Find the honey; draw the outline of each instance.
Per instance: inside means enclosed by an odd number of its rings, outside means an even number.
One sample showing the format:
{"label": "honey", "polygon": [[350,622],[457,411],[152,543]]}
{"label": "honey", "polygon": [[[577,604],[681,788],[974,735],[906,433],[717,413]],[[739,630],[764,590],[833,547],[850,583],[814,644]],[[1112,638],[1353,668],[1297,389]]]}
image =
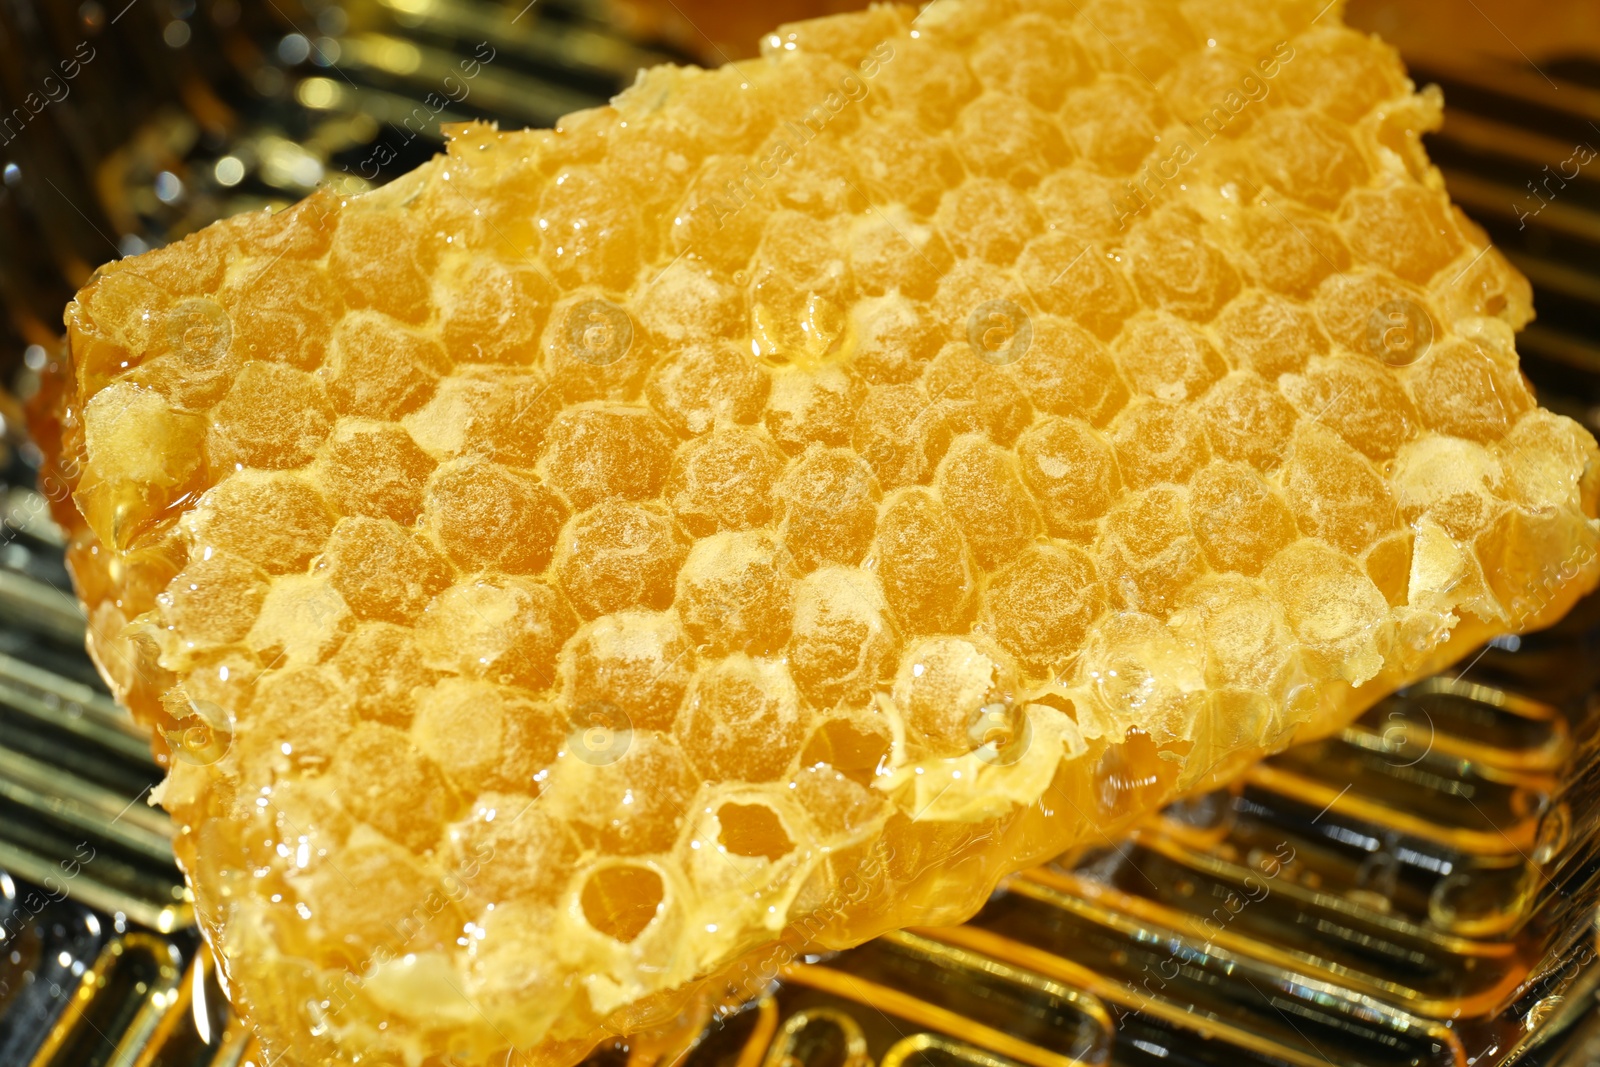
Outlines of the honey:
{"label": "honey", "polygon": [[1238,772],[1262,754],[1335,730],[1395,687],[1439,669],[1490,637],[1549,624],[1596,582],[1600,448],[1577,424],[1539,409],[1518,369],[1512,333],[1532,317],[1528,285],[1449,202],[1415,139],[1439,121],[1438,95],[1414,93],[1392,52],[1309,3],[1123,0],[939,0],[920,14],[893,6],[780,28],[760,59],[716,71],[656,68],[608,107],[571,116],[555,132],[456,127],[447,153],[377,193],[230,219],[171,247],[105,267],[68,310],[71,372],[57,381],[58,467],[76,487],[72,565],[90,616],[91,649],[121,698],[158,730],[171,773],[159,794],[233,998],[286,1063],[571,1064],[609,1034],[664,1033],[758,991],[739,982],[751,958],[847,946],[893,928],[963,920],[1002,877]]}

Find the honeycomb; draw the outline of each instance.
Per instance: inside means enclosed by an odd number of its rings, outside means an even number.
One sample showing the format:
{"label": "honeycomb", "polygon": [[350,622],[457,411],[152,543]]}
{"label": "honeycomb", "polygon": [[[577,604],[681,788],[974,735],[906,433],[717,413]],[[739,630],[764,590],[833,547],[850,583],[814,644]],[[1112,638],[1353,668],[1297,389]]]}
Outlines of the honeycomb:
{"label": "honeycomb", "polygon": [[447,153],[379,191],[239,217],[101,271],[67,310],[70,349],[38,421],[78,507],[71,555],[97,661],[117,692],[156,732],[170,774],[159,792],[231,995],[287,1064],[569,1064],[617,1033],[662,1043],[757,991],[792,954],[846,946],[895,927],[963,920],[1007,873],[1111,833],[1177,795],[1215,785],[1263,754],[1336,729],[1380,697],[1497,635],[1549,624],[1595,583],[1600,450],[1576,423],[1539,409],[1519,369],[1512,334],[1532,317],[1529,286],[1450,203],[1418,140],[1441,118],[1438,91],[1415,92],[1390,48],[1344,28],[1321,0],[940,0],[920,13],[888,6],[781,28],[757,60],[713,70],[654,68],[608,107],[569,116],[554,132],[454,127]]}

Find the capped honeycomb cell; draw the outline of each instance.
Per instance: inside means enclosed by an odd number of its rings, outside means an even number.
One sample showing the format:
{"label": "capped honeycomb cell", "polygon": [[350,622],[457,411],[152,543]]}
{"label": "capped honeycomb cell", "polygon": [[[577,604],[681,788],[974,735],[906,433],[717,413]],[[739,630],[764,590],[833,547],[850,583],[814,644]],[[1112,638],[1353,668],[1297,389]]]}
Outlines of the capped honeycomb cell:
{"label": "capped honeycomb cell", "polygon": [[1024,188],[1036,185],[1043,177],[1070,160],[1072,152],[1059,125],[1048,115],[1023,98],[1000,92],[988,92],[969,103],[962,111],[954,131],[960,154],[970,172],[1000,178]]}
{"label": "capped honeycomb cell", "polygon": [[564,410],[552,424],[541,465],[548,482],[566,497],[575,509],[584,510],[608,499],[646,500],[658,494],[669,471],[674,444],[665,427],[645,409],[627,407],[583,407]]}
{"label": "capped honeycomb cell", "polygon": [[436,464],[433,458],[418,446],[405,429],[397,425],[382,423],[340,422],[320,460],[319,480],[341,513],[391,519],[404,525],[413,522],[422,508],[424,486]]}
{"label": "capped honeycomb cell", "polygon": [[1387,47],[1377,46],[1357,32],[1341,26],[1324,24],[1305,34],[1295,45],[1297,62],[1284,69],[1284,92],[1295,105],[1316,107],[1338,120],[1354,122],[1379,103],[1404,92],[1404,74]]}
{"label": "capped honeycomb cell", "polygon": [[916,380],[939,350],[944,340],[943,333],[932,322],[927,308],[899,293],[861,300],[850,312],[858,341],[852,368],[871,384],[900,384]]}
{"label": "capped honeycomb cell", "polygon": [[772,781],[787,770],[804,740],[801,697],[788,668],[782,660],[735,653],[699,673],[679,720],[676,735],[684,753],[706,780]]}
{"label": "capped honeycomb cell", "polygon": [[479,794],[469,812],[447,829],[447,847],[477,901],[507,904],[525,900],[554,905],[580,853],[571,827],[531,794],[487,792]]}
{"label": "capped honeycomb cell", "polygon": [[1287,455],[1291,439],[1300,416],[1278,389],[1249,373],[1237,373],[1219,382],[1200,403],[1200,414],[1212,452],[1221,458],[1247,462],[1266,472],[1278,467]]}
{"label": "capped honeycomb cell", "polygon": [[428,540],[391,521],[347,516],[336,524],[316,564],[329,583],[359,617],[412,625],[428,602],[451,583],[451,567],[441,552]]}
{"label": "capped honeycomb cell", "polygon": [[934,218],[958,256],[974,258],[1004,267],[1014,261],[1027,239],[1042,229],[1043,223],[1036,207],[1027,196],[1005,181],[991,178],[973,178],[958,188],[946,193]]}
{"label": "capped honeycomb cell", "polygon": [[1197,334],[1180,319],[1160,314],[1140,317],[1126,324],[1116,345],[1116,360],[1125,380],[1140,394],[1171,401],[1184,401],[1201,395],[1227,372],[1227,365],[1206,337]]}
{"label": "capped honeycomb cell", "polygon": [[874,574],[861,568],[824,567],[805,577],[797,586],[790,649],[791,670],[802,693],[817,706],[828,707],[838,703],[861,704],[869,700],[874,684],[885,672],[885,664],[892,659],[897,637],[889,619],[887,602]]}
{"label": "capped honeycomb cell", "polygon": [[918,384],[873,386],[869,388],[857,412],[851,435],[851,448],[871,466],[881,488],[888,489],[930,481],[938,463],[950,445],[952,434],[943,410]]}
{"label": "capped honeycomb cell", "polygon": [[1042,524],[1017,472],[1015,456],[972,434],[956,440],[940,469],[934,485],[965,536],[977,562],[988,571],[1013,557],[1035,538]]}
{"label": "capped honeycomb cell", "polygon": [[[281,361],[303,371],[313,371],[325,362],[329,339],[311,324],[333,318],[341,313],[339,298],[322,271],[261,271],[237,282],[226,282],[218,301],[227,310],[228,338],[233,350],[245,358],[268,358]],[[205,317],[217,322],[213,314]],[[205,350],[190,349],[198,354]]]}
{"label": "capped honeycomb cell", "polygon": [[773,485],[783,462],[768,440],[753,432],[732,428],[700,437],[678,449],[664,493],[676,519],[694,536],[704,536],[719,529],[741,530],[765,525],[772,516]]}
{"label": "capped honeycomb cell", "polygon": [[[590,292],[577,291],[560,304],[552,314],[550,327],[545,334],[545,352],[553,384],[569,400],[619,399],[630,394],[649,366],[653,353],[649,337],[635,327],[634,319],[624,309]],[[552,397],[552,406],[559,410],[559,400]]]}
{"label": "capped honeycomb cell", "polygon": [[1065,90],[1092,77],[1092,68],[1068,30],[1050,18],[1030,12],[1010,21],[985,35],[983,42],[969,61],[972,70],[988,89],[1017,95],[1048,111],[1055,111],[1061,104]]}
{"label": "capped honeycomb cell", "polygon": [[1240,216],[1238,228],[1241,257],[1257,283],[1285,295],[1304,299],[1326,278],[1350,268],[1350,255],[1339,232],[1328,219],[1315,213],[1273,201],[1266,201],[1249,207]]}
{"label": "capped honeycomb cell", "polygon": [[1076,647],[1083,639],[1088,625],[1104,611],[1104,596],[1092,560],[1081,548],[1035,544],[994,577],[985,595],[985,610],[994,627],[997,641],[1018,661],[1035,670],[1059,670],[1066,662],[1059,649]]}
{"label": "capped honeycomb cell", "polygon": [[573,520],[563,533],[557,573],[568,598],[582,616],[591,618],[633,608],[665,608],[671,604],[675,579],[685,551],[665,510],[637,503],[614,501],[601,504]]}
{"label": "capped honeycomb cell", "polygon": [[936,292],[939,280],[952,263],[952,253],[936,229],[920,224],[900,205],[890,205],[895,215],[875,212],[855,217],[848,238],[848,253],[851,278],[865,294],[882,295],[893,290],[910,299],[926,299]]}
{"label": "capped honeycomb cell", "polygon": [[605,171],[584,167],[566,168],[546,186],[538,209],[537,224],[543,257],[558,280],[567,285],[590,283],[615,288],[630,284],[640,265],[641,245],[646,231],[636,205],[618,179]]}
{"label": "capped honeycomb cell", "polygon": [[206,503],[186,516],[194,523],[194,537],[199,544],[247,559],[271,574],[301,571],[322,548],[332,531],[335,516],[313,484],[289,474],[248,471],[231,476],[212,490]]}
{"label": "capped honeycomb cell", "polygon": [[477,366],[457,368],[457,373],[441,380],[427,402],[401,422],[412,437],[431,457],[454,457],[472,454],[483,455],[514,467],[533,467],[540,456],[547,430],[561,406],[560,395],[542,375],[525,371]]}
{"label": "capped honeycomb cell", "polygon": [[557,290],[543,272],[483,261],[458,263],[459,274],[442,273],[435,284],[440,293],[441,341],[450,359],[456,362],[528,365],[537,362],[539,341]]}
{"label": "capped honeycomb cell", "polygon": [[1132,403],[1108,429],[1125,483],[1132,489],[1164,483],[1185,483],[1210,457],[1204,425],[1194,407],[1148,398],[1140,398]]}
{"label": "capped honeycomb cell", "polygon": [[1155,145],[1167,119],[1163,102],[1146,84],[1134,78],[1118,74],[1101,74],[1092,84],[1069,92],[1061,112],[1068,133],[1080,154],[1096,168],[1110,175],[1120,175],[1133,170]]}
{"label": "capped honeycomb cell", "polygon": [[770,438],[785,454],[794,455],[813,443],[831,446],[850,445],[856,411],[864,398],[865,388],[859,377],[844,367],[830,366],[810,372],[798,369],[785,369],[774,375],[764,420]]}
{"label": "capped honeycomb cell", "polygon": [[341,743],[328,772],[337,775],[343,787],[342,804],[354,819],[367,825],[417,856],[440,845],[443,827],[456,818],[462,807],[461,797],[437,763],[415,746],[407,733],[385,724],[365,722],[358,724]]}
{"label": "capped honeycomb cell", "polygon": [[1191,522],[1209,565],[1216,571],[1257,575],[1269,560],[1297,536],[1294,518],[1287,505],[1258,473],[1243,465],[1215,462],[1196,475],[1192,482],[1189,503]]}
{"label": "capped honeycomb cell", "polygon": [[411,898],[418,888],[429,884],[429,872],[404,848],[378,834],[364,834],[347,844],[337,865],[324,863],[311,874],[305,895],[321,906],[313,918],[324,937],[321,951],[339,954],[356,963],[364,960],[401,929],[411,934],[419,951],[439,950],[449,943],[454,928],[464,921],[464,911],[442,891],[443,887],[428,887],[439,892],[437,914],[422,911],[420,922]]}
{"label": "capped honeycomb cell", "polygon": [[1376,462],[1389,459],[1416,433],[1418,413],[1403,385],[1374,361],[1361,359],[1316,360],[1304,372],[1280,378],[1281,391],[1296,407],[1339,435],[1346,443]]}
{"label": "capped honeycomb cell", "polygon": [[557,655],[577,626],[572,609],[556,590],[535,579],[489,576],[461,581],[437,593],[415,625],[423,663],[435,669],[542,692],[553,683]]}
{"label": "capped honeycomb cell", "polygon": [[1320,536],[1353,555],[1368,547],[1383,534],[1399,526],[1399,516],[1391,487],[1371,464],[1332,433],[1313,423],[1298,430],[1283,479],[1284,488],[1300,529],[1310,536]]}
{"label": "capped honeycomb cell", "polygon": [[436,681],[437,673],[422,664],[414,633],[411,628],[383,622],[371,622],[355,626],[328,663],[339,675],[356,711],[361,717],[406,728],[415,714],[417,690]]}
{"label": "capped honeycomb cell", "polygon": [[432,393],[442,372],[450,368],[443,349],[437,341],[392,319],[375,314],[355,313],[342,319],[334,334],[334,356],[327,389],[334,407],[341,415],[393,420],[419,407]]}
{"label": "capped honeycomb cell", "polygon": [[666,851],[684,821],[698,781],[683,752],[669,735],[641,729],[631,731],[625,742],[608,748],[579,741],[564,752],[550,781],[548,797],[551,808],[561,808],[585,848],[611,855],[632,856]]}
{"label": "capped honeycomb cell", "polygon": [[618,728],[627,729],[634,726],[665,731],[673,725],[696,669],[696,656],[676,613],[625,612],[604,616],[584,625],[562,651],[563,695],[571,708],[602,710],[616,719]]}
{"label": "capped honeycomb cell", "polygon": [[1110,354],[1096,338],[1071,322],[1041,317],[1033,321],[1029,347],[1021,359],[1007,365],[1007,369],[1017,378],[1035,408],[1051,414],[1082,418],[1097,426],[1102,426],[1124,407],[1129,398],[1129,391]]}
{"label": "capped honeycomb cell", "polygon": [[1115,455],[1107,439],[1081,420],[1050,417],[1036,422],[1018,443],[1017,452],[1023,479],[1042,511],[1052,536],[1075,539],[1092,537],[1096,522],[1119,495],[1120,481]]}
{"label": "capped honeycomb cell", "polygon": [[435,471],[426,492],[424,522],[431,526],[435,538],[459,567],[468,570],[491,569],[513,574],[541,573],[549,562],[556,537],[567,515],[567,508],[551,490],[481,457],[473,456],[445,464]]}
{"label": "capped honeycomb cell", "polygon": [[981,709],[1004,701],[1012,683],[1004,660],[989,649],[987,642],[951,637],[927,638],[908,648],[902,656],[894,687],[894,699],[909,733],[935,754],[953,756],[972,751],[972,726]]}
{"label": "capped honeycomb cell", "polygon": [[[1019,275],[1042,309],[1050,313],[1072,319],[1105,341],[1115,336],[1124,320],[1138,308],[1130,285],[1113,258],[1098,245],[1073,234],[1057,230],[1040,235],[1027,245],[1017,263]],[[1065,209],[1073,222],[1083,222],[1083,215],[1111,206],[1110,192],[1104,189],[1082,194],[1095,199],[1086,204],[1075,202]]]}
{"label": "capped honeycomb cell", "polygon": [[264,469],[294,469],[311,461],[332,427],[334,412],[321,381],[284,364],[249,361],[241,367],[230,388],[215,408],[206,443],[206,459],[214,468],[253,467]]}
{"label": "capped honeycomb cell", "polygon": [[1347,191],[1370,176],[1369,163],[1346,126],[1319,111],[1277,110],[1264,116],[1248,138],[1259,162],[1258,173],[1262,183],[1283,191],[1313,209],[1325,210],[1337,207]]}
{"label": "capped honeycomb cell", "polygon": [[1019,385],[969,343],[958,342],[946,346],[924,372],[924,381],[931,394],[943,405],[947,421],[955,433],[982,433],[1001,445],[1009,446],[1032,419],[1031,405]]}
{"label": "capped honeycomb cell", "polygon": [[647,392],[653,407],[680,433],[699,434],[723,424],[754,422],[762,413],[770,384],[766,370],[753,362],[749,355],[730,346],[713,345],[686,348],[658,367],[652,375]]}
{"label": "capped honeycomb cell", "polygon": [[1268,381],[1276,381],[1281,374],[1299,371],[1310,356],[1326,354],[1329,343],[1313,313],[1300,305],[1266,291],[1253,290],[1243,294],[1223,312],[1217,323],[1217,329],[1224,346],[1236,359]]}
{"label": "capped honeycomb cell", "polygon": [[240,641],[248,632],[259,612],[267,591],[266,575],[247,560],[220,552],[213,552],[207,557],[194,559],[174,577],[167,590],[156,599],[164,628],[174,640],[189,648],[226,645]]}
{"label": "capped honeycomb cell", "polygon": [[929,134],[920,128],[913,117],[890,111],[868,135],[859,131],[846,142],[858,156],[858,165],[867,188],[877,201],[903,205],[926,216],[936,208],[945,190],[959,183],[963,174],[962,167],[948,139]]}
{"label": "capped honeycomb cell", "polygon": [[939,498],[926,490],[914,488],[898,494],[888,502],[882,514],[875,557],[888,600],[907,633],[955,631],[977,582],[960,528]]}
{"label": "capped honeycomb cell", "polygon": [[1483,442],[1492,442],[1503,438],[1520,415],[1533,406],[1533,398],[1518,370],[1501,366],[1482,346],[1470,341],[1452,341],[1432,351],[1409,369],[1409,380],[1422,422],[1437,432]]}
{"label": "capped honeycomb cell", "polygon": [[765,530],[720,533],[695,541],[678,573],[675,608],[692,638],[710,649],[723,651],[781,646],[791,618],[794,581],[797,575],[792,556],[776,536]]}
{"label": "capped honeycomb cell", "polygon": [[849,450],[814,447],[791,463],[776,487],[777,519],[788,555],[802,571],[808,571],[825,562],[853,564],[860,560],[872,539],[877,519],[879,494],[869,465]]}
{"label": "capped honeycomb cell", "polygon": [[300,230],[316,230],[318,237],[331,231],[328,263],[330,278],[347,308],[371,310],[413,323],[425,318],[431,302],[428,272],[435,265],[416,233],[392,227],[381,212],[360,210],[330,218],[325,203],[313,218],[302,218]]}
{"label": "capped honeycomb cell", "polygon": [[[675,1028],[749,992],[748,963],[847,947],[891,928],[963,921],[1018,867],[1099,839],[1295,740],[1334,734],[1379,699],[1501,635],[1549,625],[1600,579],[1600,446],[1577,423],[1539,409],[1518,368],[1513,336],[1532,316],[1529,286],[1454,207],[1417,146],[1438,121],[1438,94],[1417,92],[1386,45],[1340,27],[1337,6],[1257,0],[944,0],[786,26],[737,69],[651,69],[617,99],[538,132],[455,125],[443,155],[379,191],[237,216],[166,248],[105,265],[67,310],[68,348],[36,399],[36,436],[73,500],[58,507],[96,661],[161,750],[179,857],[236,1006],[275,1061],[313,1067],[384,1063],[571,1067],[598,1045],[648,1030],[647,1049],[686,1048]],[[203,753],[165,751],[199,722],[213,728]]]}
{"label": "capped honeycomb cell", "polygon": [[1167,309],[1177,315],[1200,322],[1208,321],[1240,290],[1239,274],[1224,252],[1209,240],[1192,213],[1176,208],[1161,208],[1142,221],[1129,238],[1128,251],[1132,273],[1147,302]]}
{"label": "capped honeycomb cell", "polygon": [[1430,191],[1405,184],[1383,189],[1363,189],[1352,192],[1346,200],[1341,213],[1347,245],[1361,260],[1378,265],[1415,284],[1424,285],[1439,270],[1455,259],[1463,246],[1447,204]]}
{"label": "capped honeycomb cell", "polygon": [[1125,495],[1107,516],[1099,546],[1101,565],[1112,597],[1127,609],[1164,616],[1176,605],[1186,587],[1206,572],[1206,563],[1191,521],[1187,492],[1173,485],[1158,485]]}

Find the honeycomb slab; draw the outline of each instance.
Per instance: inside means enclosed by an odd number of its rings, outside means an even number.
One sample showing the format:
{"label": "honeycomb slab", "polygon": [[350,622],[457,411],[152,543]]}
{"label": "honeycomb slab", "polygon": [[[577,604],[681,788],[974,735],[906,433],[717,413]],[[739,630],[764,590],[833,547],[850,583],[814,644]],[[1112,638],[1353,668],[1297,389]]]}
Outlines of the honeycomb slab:
{"label": "honeycomb slab", "polygon": [[1294,741],[1334,731],[1384,694],[1503,634],[1548,624],[1595,583],[1600,450],[1580,426],[1539,408],[1519,370],[1512,335],[1532,316],[1528,285],[1452,205],[1418,141],[1442,113],[1438,91],[1416,91],[1392,51],[1317,2],[941,0],[790,25],[768,38],[761,58],[715,70],[655,68],[612,103],[543,132],[456,127],[445,154],[380,191],[239,217],[101,271],[67,310],[71,354],[44,396],[38,428],[76,505],[71,556],[97,661],[121,698],[157,732],[171,774],[159,792],[232,997],[286,1064],[569,1064],[617,1033],[659,1048],[763,984],[792,953],[847,946],[892,928],[963,920],[1006,874],[1105,835]]}

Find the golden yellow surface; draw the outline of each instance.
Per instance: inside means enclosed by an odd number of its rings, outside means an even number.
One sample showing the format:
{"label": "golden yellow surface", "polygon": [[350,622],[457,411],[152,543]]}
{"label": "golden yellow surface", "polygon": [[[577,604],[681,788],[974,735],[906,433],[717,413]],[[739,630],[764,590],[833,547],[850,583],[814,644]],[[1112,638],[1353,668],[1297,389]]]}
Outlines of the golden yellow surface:
{"label": "golden yellow surface", "polygon": [[1387,691],[1456,659],[1488,636],[1549,623],[1595,582],[1600,452],[1582,428],[1534,406],[1511,340],[1531,314],[1528,286],[1449,203],[1417,140],[1440,117],[1438,94],[1415,94],[1391,51],[1312,2],[940,0],[920,15],[895,7],[784,28],[759,59],[714,71],[654,69],[614,102],[547,133],[458,128],[447,154],[379,192],[224,221],[177,246],[107,266],[69,309],[71,379],[60,383],[60,460],[83,516],[72,552],[96,657],[124,700],[161,730],[173,772],[159,792],[232,995],[283,1062],[444,1064],[568,1064],[609,1033],[693,1028],[712,1004],[752,995],[791,953],[969,916],[1002,875],[1103,835],[1296,739],[1333,731]]}

